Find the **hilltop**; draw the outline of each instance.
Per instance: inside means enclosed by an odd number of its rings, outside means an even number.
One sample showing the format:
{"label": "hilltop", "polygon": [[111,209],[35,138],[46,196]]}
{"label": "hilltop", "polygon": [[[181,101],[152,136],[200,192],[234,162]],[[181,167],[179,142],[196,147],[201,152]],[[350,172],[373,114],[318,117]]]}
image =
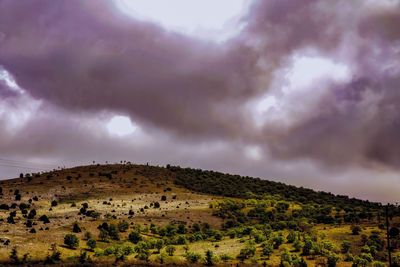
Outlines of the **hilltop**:
{"label": "hilltop", "polygon": [[[23,175],[19,178],[1,181],[0,214],[0,261],[5,264],[29,262],[33,264],[53,263],[66,265],[87,264],[147,264],[156,265],[173,264],[188,265],[210,263],[221,265],[259,265],[277,266],[281,263],[291,266],[313,266],[317,264],[333,266],[351,266],[354,262],[362,267],[363,262],[386,265],[384,211],[381,204],[288,185],[261,179],[173,166],[160,167],[127,163],[123,164],[92,165]],[[391,226],[398,226],[398,210],[391,206]],[[395,253],[398,245],[398,236],[394,232],[392,240]],[[14,247],[14,256],[9,257]]]}

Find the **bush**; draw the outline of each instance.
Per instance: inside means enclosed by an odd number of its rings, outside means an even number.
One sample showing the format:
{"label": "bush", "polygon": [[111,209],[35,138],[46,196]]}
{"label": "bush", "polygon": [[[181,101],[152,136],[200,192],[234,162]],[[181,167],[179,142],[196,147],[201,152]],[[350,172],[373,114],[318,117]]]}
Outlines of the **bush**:
{"label": "bush", "polygon": [[215,258],[213,252],[211,250],[207,250],[205,253],[205,265],[210,266],[214,265]]}
{"label": "bush", "polygon": [[333,252],[329,253],[326,257],[327,257],[327,261],[328,267],[336,267],[337,263],[338,262],[340,258],[339,257],[336,253],[331,253]]}
{"label": "bush", "polygon": [[271,254],[272,254],[274,249],[273,250],[273,246],[271,242],[269,241],[265,241],[267,242],[262,243],[262,254],[267,257],[269,258]]}
{"label": "bush", "polygon": [[142,237],[139,232],[135,231],[131,231],[128,237],[129,241],[135,244],[136,244],[143,239],[142,238]]}
{"label": "bush", "polygon": [[239,255],[237,257],[239,260],[244,261],[245,259],[249,259],[249,258],[254,256],[256,251],[256,249],[253,245],[249,244],[248,244],[243,248],[241,249]]}
{"label": "bush", "polygon": [[88,231],[85,233],[85,238],[88,240],[92,238],[92,233]]}
{"label": "bush", "polygon": [[50,221],[46,215],[42,215],[39,219],[39,221],[41,221],[45,224],[50,223]]}
{"label": "bush", "polygon": [[174,246],[170,245],[165,248],[167,249],[165,249],[169,256],[173,256],[173,255],[176,250],[176,248]]}
{"label": "bush", "polygon": [[76,235],[72,234],[67,234],[64,238],[64,244],[68,246],[69,248],[74,249],[72,248],[77,248],[79,245],[79,239]]}
{"label": "bush", "polygon": [[231,256],[227,254],[224,254],[220,255],[220,260],[223,262],[227,262],[233,260],[233,256],[232,258]]}
{"label": "bush", "polygon": [[15,247],[13,247],[9,257],[12,264],[16,264],[16,265],[21,263],[21,262],[18,256],[17,248]]}
{"label": "bush", "polygon": [[344,240],[341,245],[342,251],[343,253],[347,253],[351,247],[351,242],[347,240]]}
{"label": "bush", "polygon": [[129,223],[125,221],[122,221],[118,223],[118,229],[120,232],[124,232],[129,229]]}
{"label": "bush", "polygon": [[190,263],[196,263],[202,258],[201,254],[197,253],[187,252],[184,256],[186,260]]}
{"label": "bush", "polygon": [[71,230],[75,233],[80,233],[81,232],[81,228],[79,226],[77,222],[75,222],[73,226],[73,230]]}
{"label": "bush", "polygon": [[95,239],[89,239],[86,244],[87,244],[87,245],[92,251],[97,247],[97,243]]}
{"label": "bush", "polygon": [[352,225],[354,226],[351,226],[351,230],[353,235],[359,235],[359,234],[361,231],[361,227],[356,225]]}

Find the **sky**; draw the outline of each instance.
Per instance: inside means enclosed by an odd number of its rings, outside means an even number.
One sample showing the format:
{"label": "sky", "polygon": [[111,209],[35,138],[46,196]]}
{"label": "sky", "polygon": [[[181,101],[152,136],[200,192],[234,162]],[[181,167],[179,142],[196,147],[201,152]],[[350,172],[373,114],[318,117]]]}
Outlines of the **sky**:
{"label": "sky", "polygon": [[15,177],[25,173],[86,164],[127,161],[164,166],[168,164],[207,169],[256,177],[381,202],[398,202],[400,188],[400,0],[344,0],[328,1],[306,0],[169,0],[94,0],[0,0],[0,179]]}

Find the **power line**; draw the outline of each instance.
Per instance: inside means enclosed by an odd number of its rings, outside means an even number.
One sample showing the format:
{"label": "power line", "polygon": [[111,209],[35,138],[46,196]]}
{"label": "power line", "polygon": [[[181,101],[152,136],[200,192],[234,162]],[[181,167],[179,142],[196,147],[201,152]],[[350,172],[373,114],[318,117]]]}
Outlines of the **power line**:
{"label": "power line", "polygon": [[0,162],[0,166],[7,167],[12,167],[19,168],[28,169],[41,171],[46,168],[31,167],[25,166],[15,165],[1,164]]}
{"label": "power line", "polygon": [[17,160],[12,160],[0,158],[0,163],[9,164],[14,164],[28,166],[32,166],[42,168],[54,168],[59,167],[55,164],[38,163],[25,161]]}

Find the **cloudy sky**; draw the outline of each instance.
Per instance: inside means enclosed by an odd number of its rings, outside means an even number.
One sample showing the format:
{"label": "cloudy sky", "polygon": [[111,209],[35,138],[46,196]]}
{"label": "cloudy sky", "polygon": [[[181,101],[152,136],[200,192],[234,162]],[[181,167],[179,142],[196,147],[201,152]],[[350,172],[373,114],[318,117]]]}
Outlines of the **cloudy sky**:
{"label": "cloudy sky", "polygon": [[306,0],[168,0],[86,0],[0,0],[0,179],[15,177],[20,173],[99,162],[116,162],[121,160],[158,165],[172,164],[248,175],[376,201],[398,201],[400,183],[400,0],[342,0],[328,1]]}

